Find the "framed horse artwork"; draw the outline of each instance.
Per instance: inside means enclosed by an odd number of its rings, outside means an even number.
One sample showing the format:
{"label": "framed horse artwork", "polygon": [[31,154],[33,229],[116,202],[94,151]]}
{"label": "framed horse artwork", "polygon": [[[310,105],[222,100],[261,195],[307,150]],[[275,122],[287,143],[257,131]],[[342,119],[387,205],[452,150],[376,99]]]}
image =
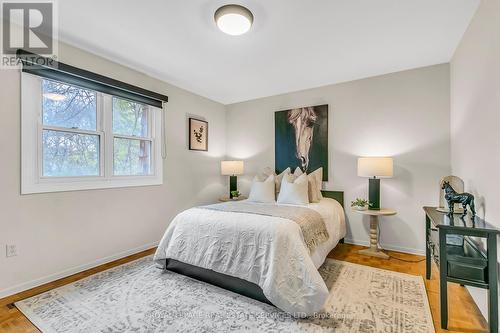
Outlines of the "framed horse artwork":
{"label": "framed horse artwork", "polygon": [[303,107],[275,112],[275,168],[277,173],[280,173],[288,167],[294,169],[298,167],[304,172],[311,172],[323,166],[323,181],[328,181],[328,105],[320,105],[318,106]]}

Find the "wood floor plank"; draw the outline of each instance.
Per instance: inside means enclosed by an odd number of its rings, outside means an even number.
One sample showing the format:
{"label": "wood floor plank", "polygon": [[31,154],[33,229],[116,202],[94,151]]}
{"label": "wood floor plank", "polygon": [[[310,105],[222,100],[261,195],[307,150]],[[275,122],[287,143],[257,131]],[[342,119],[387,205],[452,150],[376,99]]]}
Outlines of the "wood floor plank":
{"label": "wood floor plank", "polygon": [[[437,268],[433,266],[431,280],[425,280],[425,261],[416,262],[423,258],[419,256],[390,251],[386,251],[392,256],[406,261],[391,258],[388,260],[364,256],[357,252],[364,247],[348,244],[339,244],[328,256],[332,258],[382,269],[423,276],[424,279],[436,332],[453,332],[484,333],[488,332],[487,323],[465,287],[454,284],[449,284],[450,304],[454,304],[449,314],[449,330],[441,330],[439,323],[439,284]],[[0,333],[34,333],[39,331],[18,309],[7,306],[15,302],[73,282],[97,273],[123,264],[154,253],[155,249],[150,249],[70,276],[2,299],[0,299]]]}

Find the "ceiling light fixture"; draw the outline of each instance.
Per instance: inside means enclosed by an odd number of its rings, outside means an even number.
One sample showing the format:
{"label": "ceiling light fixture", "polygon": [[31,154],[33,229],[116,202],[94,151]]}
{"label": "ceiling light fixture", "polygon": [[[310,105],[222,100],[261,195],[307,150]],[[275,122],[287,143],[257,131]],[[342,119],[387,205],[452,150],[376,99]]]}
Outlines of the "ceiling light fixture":
{"label": "ceiling light fixture", "polygon": [[66,99],[66,96],[62,94],[56,93],[44,93],[43,96],[48,99],[55,101],[62,101]]}
{"label": "ceiling light fixture", "polygon": [[214,15],[215,21],[219,29],[225,33],[234,36],[243,34],[249,31],[252,25],[253,21],[253,14],[246,8],[242,6],[234,4],[230,4],[221,7],[217,9]]}

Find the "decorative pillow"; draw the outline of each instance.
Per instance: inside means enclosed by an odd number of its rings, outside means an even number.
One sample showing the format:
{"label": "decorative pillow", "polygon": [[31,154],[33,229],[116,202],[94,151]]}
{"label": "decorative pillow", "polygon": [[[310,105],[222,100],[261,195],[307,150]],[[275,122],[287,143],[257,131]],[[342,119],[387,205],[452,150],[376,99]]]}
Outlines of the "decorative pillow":
{"label": "decorative pillow", "polygon": [[293,175],[284,175],[281,186],[281,190],[278,196],[277,202],[283,204],[287,204],[306,205],[309,203],[308,194],[308,179],[306,174],[302,174],[302,175],[295,179]]}
{"label": "decorative pillow", "polygon": [[262,175],[266,176],[264,177],[266,178],[271,175],[275,175],[275,172],[273,168],[269,167],[265,167],[262,171]]}
{"label": "decorative pillow", "polygon": [[276,176],[275,177],[276,193],[279,193],[280,191],[282,179],[283,179],[284,175],[289,175],[291,171],[290,166],[283,171],[283,172]]}
{"label": "decorative pillow", "polygon": [[304,173],[299,167],[295,167],[297,168],[295,169],[293,174],[295,177],[296,178],[297,178],[303,174]]}
{"label": "decorative pillow", "polygon": [[261,181],[265,180],[268,176],[273,175],[275,176],[275,181],[276,193],[279,193],[282,179],[284,174],[290,174],[291,170],[290,167],[286,168],[283,172],[278,175],[276,175],[275,171],[271,168],[266,166],[258,176],[260,180]]}
{"label": "decorative pillow", "polygon": [[308,186],[309,200],[311,203],[315,203],[320,201],[323,197],[321,193],[322,181],[322,176],[323,172],[322,167],[321,167],[316,170],[308,175]]}
{"label": "decorative pillow", "polygon": [[269,175],[265,181],[260,181],[259,177],[257,176],[254,177],[249,196],[248,201],[256,202],[269,203],[275,203],[275,179],[274,175]]}
{"label": "decorative pillow", "polygon": [[290,170],[289,176],[290,176],[289,178],[291,182],[292,180],[292,182],[304,173],[303,172],[299,167],[296,167],[296,168],[292,174]]}

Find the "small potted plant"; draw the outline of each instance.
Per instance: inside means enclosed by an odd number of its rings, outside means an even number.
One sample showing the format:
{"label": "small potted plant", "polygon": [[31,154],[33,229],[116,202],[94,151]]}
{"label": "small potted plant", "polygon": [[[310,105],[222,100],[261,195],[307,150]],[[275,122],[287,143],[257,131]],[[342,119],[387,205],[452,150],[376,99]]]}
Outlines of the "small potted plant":
{"label": "small potted plant", "polygon": [[230,192],[232,196],[233,201],[234,200],[238,200],[239,196],[241,195],[239,191],[235,190],[237,191],[232,191]]}
{"label": "small potted plant", "polygon": [[371,204],[368,200],[360,198],[356,198],[355,200],[351,202],[351,207],[357,210],[362,211],[367,210]]}

